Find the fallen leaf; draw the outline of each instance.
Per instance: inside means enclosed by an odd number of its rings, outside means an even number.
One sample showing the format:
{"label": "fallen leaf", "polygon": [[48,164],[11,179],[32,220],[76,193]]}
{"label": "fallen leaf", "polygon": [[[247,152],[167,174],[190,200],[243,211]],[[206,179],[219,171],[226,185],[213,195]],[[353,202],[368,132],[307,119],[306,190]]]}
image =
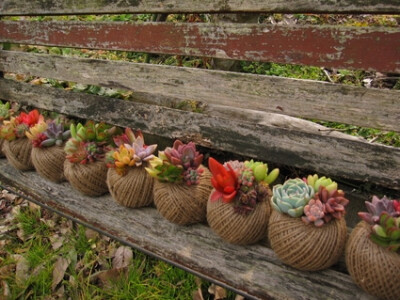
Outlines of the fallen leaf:
{"label": "fallen leaf", "polygon": [[133,258],[133,254],[132,249],[126,246],[120,246],[116,251],[114,257],[112,261],[112,267],[117,269],[126,267],[129,265]]}
{"label": "fallen leaf", "polygon": [[199,287],[198,289],[193,292],[192,299],[195,300],[204,300],[204,299],[201,288]]}
{"label": "fallen leaf", "polygon": [[99,238],[99,234],[98,232],[88,228],[85,231],[85,235],[88,240],[95,240],[98,236]]}
{"label": "fallen leaf", "polygon": [[62,258],[64,257],[59,257],[56,262],[53,271],[52,290],[54,291],[57,286],[62,280],[64,278],[65,272],[67,269],[71,261],[70,259]]}
{"label": "fallen leaf", "polygon": [[49,237],[53,250],[56,250],[60,248],[63,244],[65,238],[62,236],[57,235],[59,234],[55,234]]}
{"label": "fallen leaf", "polygon": [[3,192],[2,194],[2,198],[4,198],[4,199],[9,201],[10,202],[14,202],[14,200],[19,196],[17,196],[14,194],[8,192],[6,193]]}
{"label": "fallen leaf", "polygon": [[23,286],[28,278],[29,270],[29,265],[27,260],[21,255],[16,254],[12,257],[17,261],[16,268],[15,278],[16,280],[16,284],[21,287],[22,286]]}
{"label": "fallen leaf", "polygon": [[4,277],[4,278],[9,276],[10,274],[14,273],[15,267],[16,267],[15,264],[8,264],[10,265],[6,265],[0,268],[0,278]]}
{"label": "fallen leaf", "polygon": [[209,293],[213,295],[214,295],[214,300],[225,299],[227,297],[227,293],[225,289],[221,287],[214,284],[211,284],[208,290]]}
{"label": "fallen leaf", "polygon": [[127,273],[128,267],[123,267],[125,268],[111,269],[97,272],[91,276],[90,280],[93,282],[98,279],[98,284],[99,284],[104,287],[111,287],[110,283],[113,281],[119,280],[120,279],[122,275],[126,275]]}
{"label": "fallen leaf", "polygon": [[1,300],[4,297],[4,299],[9,299],[10,295],[10,289],[7,282],[6,281],[2,281],[3,294],[2,295],[3,297],[0,297]]}
{"label": "fallen leaf", "polygon": [[40,211],[41,207],[40,209],[40,206],[32,202],[29,202],[29,209],[32,211]]}
{"label": "fallen leaf", "polygon": [[245,300],[245,297],[244,297],[240,295],[236,295],[235,298],[235,300]]}

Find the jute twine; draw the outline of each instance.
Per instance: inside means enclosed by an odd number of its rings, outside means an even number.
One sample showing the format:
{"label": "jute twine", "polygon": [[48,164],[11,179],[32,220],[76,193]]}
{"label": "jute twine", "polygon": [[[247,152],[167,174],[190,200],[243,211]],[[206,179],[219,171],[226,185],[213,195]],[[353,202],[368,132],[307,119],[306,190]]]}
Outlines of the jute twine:
{"label": "jute twine", "polygon": [[354,282],[367,292],[382,299],[399,299],[400,291],[400,254],[389,251],[371,241],[369,237],[371,230],[369,225],[362,220],[353,230],[350,235],[348,242],[346,246],[345,256],[347,268]]}
{"label": "jute twine", "polygon": [[234,205],[231,203],[224,203],[220,200],[212,202],[209,198],[207,205],[207,221],[212,230],[224,240],[230,243],[242,245],[255,243],[263,238],[265,238],[267,234],[268,223],[271,211],[269,203],[270,194],[261,202],[259,202],[253,211],[246,215],[239,214],[234,211]]}
{"label": "jute twine", "polygon": [[136,208],[152,205],[153,201],[153,191],[154,179],[146,171],[143,167],[133,167],[123,176],[119,175],[113,168],[110,168],[107,173],[107,184],[109,191],[113,198],[115,200],[122,205],[129,207]]}
{"label": "jute twine", "polygon": [[0,139],[0,158],[5,157],[5,155],[3,151],[3,147],[5,139],[4,141],[4,139]]}
{"label": "jute twine", "polygon": [[33,147],[32,152],[32,162],[35,168],[39,175],[49,180],[57,183],[61,182],[65,180],[64,173],[64,162],[66,154],[63,147],[59,146],[53,146],[51,147],[47,147],[41,148]]}
{"label": "jute twine", "polygon": [[345,245],[347,230],[344,218],[339,220],[335,219],[319,228],[311,224],[307,225],[299,218],[293,218],[285,214],[272,210],[269,224],[268,235],[270,240],[271,246],[281,261],[299,270],[314,271],[325,269],[336,263],[343,253]]}
{"label": "jute twine", "polygon": [[32,144],[28,138],[24,137],[11,141],[4,140],[3,151],[9,163],[14,167],[19,170],[24,171],[33,170],[34,168],[31,158]]}
{"label": "jute twine", "polygon": [[181,225],[185,225],[202,222],[206,220],[206,212],[207,200],[212,189],[211,182],[211,174],[207,168],[201,165],[204,171],[200,178],[200,183],[197,185],[188,186],[182,183],[168,183],[160,182],[157,180],[154,181],[154,202],[157,209],[164,218],[173,223]]}
{"label": "jute twine", "polygon": [[108,192],[108,188],[106,182],[107,173],[108,169],[104,161],[97,161],[93,163],[83,164],[76,163],[72,163],[65,159],[64,166],[64,173],[66,178],[75,189],[86,195],[91,196],[99,196]]}

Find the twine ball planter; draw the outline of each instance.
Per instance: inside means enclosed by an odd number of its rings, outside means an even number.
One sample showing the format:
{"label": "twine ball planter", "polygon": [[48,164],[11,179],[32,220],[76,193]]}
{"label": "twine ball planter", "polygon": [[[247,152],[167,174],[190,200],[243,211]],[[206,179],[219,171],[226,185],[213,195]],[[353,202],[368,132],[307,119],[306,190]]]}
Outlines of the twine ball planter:
{"label": "twine ball planter", "polygon": [[376,244],[370,240],[369,236],[371,232],[370,225],[362,220],[353,230],[346,245],[345,256],[347,268],[354,282],[363,289],[370,294],[378,297],[381,299],[390,299],[392,300],[399,299],[400,291],[400,254],[388,250]]}
{"label": "twine ball planter", "polygon": [[144,167],[131,167],[125,175],[121,175],[113,168],[109,168],[107,174],[107,186],[112,197],[115,201],[124,206],[134,208],[138,208],[148,206],[153,203],[153,193],[154,179],[145,171]]}
{"label": "twine ball planter", "polygon": [[171,183],[161,182],[157,180],[154,181],[154,202],[157,209],[164,218],[173,223],[180,225],[186,225],[203,222],[206,220],[207,201],[212,188],[210,181],[211,179],[211,174],[207,168],[203,166],[199,166],[205,171],[201,175],[199,184],[189,186],[182,183]]}
{"label": "twine ball planter", "polygon": [[343,217],[339,220],[335,219],[321,227],[316,227],[312,224],[307,225],[299,218],[294,218],[273,210],[269,221],[268,234],[271,246],[274,251],[282,262],[297,269],[305,271],[316,271],[325,269],[337,263],[343,252],[345,247],[347,231],[346,223]]}
{"label": "twine ball planter", "polygon": [[235,212],[233,203],[224,203],[221,199],[216,201],[212,201],[209,198],[207,205],[207,220],[209,225],[214,232],[224,240],[232,244],[245,245],[252,244],[257,242],[266,236],[271,209],[269,204],[270,194],[263,201],[257,204],[253,211],[246,214],[239,214]]}
{"label": "twine ball planter", "polygon": [[106,183],[107,173],[108,170],[104,160],[99,160],[85,164],[76,163],[72,163],[68,160],[64,160],[64,171],[65,177],[74,188],[83,194],[89,196],[99,196],[108,193],[108,188]]}
{"label": "twine ball planter", "polygon": [[9,163],[15,168],[19,170],[24,171],[34,170],[34,166],[31,159],[32,145],[31,141],[25,137],[21,137],[23,138],[18,138],[14,140],[10,141],[5,140],[3,146],[3,151]]}
{"label": "twine ball planter", "polygon": [[32,162],[38,174],[43,177],[53,182],[59,183],[65,180],[64,171],[64,165],[65,155],[64,146],[53,146],[51,147],[43,147],[41,148],[37,147],[33,147],[31,156],[32,158]]}

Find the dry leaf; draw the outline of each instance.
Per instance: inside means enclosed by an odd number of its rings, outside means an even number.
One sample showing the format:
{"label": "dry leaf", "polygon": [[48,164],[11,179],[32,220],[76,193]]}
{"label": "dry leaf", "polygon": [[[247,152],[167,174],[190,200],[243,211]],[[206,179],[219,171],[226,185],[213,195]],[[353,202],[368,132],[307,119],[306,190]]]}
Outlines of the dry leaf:
{"label": "dry leaf", "polygon": [[236,295],[235,300],[245,300],[245,297],[244,297],[240,295]]}
{"label": "dry leaf", "polygon": [[201,288],[200,287],[195,291],[193,292],[192,299],[195,300],[204,300],[204,299]]}
{"label": "dry leaf", "polygon": [[[6,281],[2,281],[3,294],[1,295],[5,298],[3,299],[9,299],[10,295],[10,289]],[[1,300],[3,298],[1,297],[0,297]]]}
{"label": "dry leaf", "polygon": [[7,193],[9,192],[5,193],[3,191],[2,195],[2,199],[3,197],[4,199],[9,201],[10,202],[14,202],[14,200],[19,196],[14,195],[16,194]]}
{"label": "dry leaf", "polygon": [[214,284],[211,284],[208,290],[209,293],[213,295],[214,295],[214,300],[225,299],[227,297],[227,293],[225,289],[221,287]]}
{"label": "dry leaf", "polygon": [[40,211],[40,206],[32,202],[29,202],[29,207],[31,211]]}
{"label": "dry leaf", "polygon": [[13,257],[17,262],[16,267],[16,271],[15,276],[17,285],[19,286],[23,286],[23,285],[26,281],[28,279],[29,269],[29,265],[26,259],[21,255],[15,254],[17,255],[13,255]]}
{"label": "dry leaf", "polygon": [[117,269],[126,267],[129,265],[133,258],[133,254],[132,249],[126,246],[120,246],[116,251],[114,257],[112,261],[112,267]]}
{"label": "dry leaf", "polygon": [[99,235],[99,233],[98,232],[91,229],[87,228],[85,232],[85,235],[88,240],[95,240]]}
{"label": "dry leaf", "polygon": [[99,284],[104,287],[111,287],[110,282],[118,280],[122,275],[127,274],[128,267],[124,267],[124,268],[115,269],[111,269],[103,271],[100,271],[92,275],[90,279],[93,283],[94,280],[99,280]]}
{"label": "dry leaf", "polygon": [[63,244],[65,238],[62,236],[57,235],[59,234],[55,234],[49,237],[53,250],[56,250],[60,248]]}
{"label": "dry leaf", "polygon": [[64,278],[65,272],[71,262],[71,260],[70,259],[66,259],[62,257],[59,257],[56,262],[53,271],[53,275],[52,288],[53,292],[57,286],[62,280]]}

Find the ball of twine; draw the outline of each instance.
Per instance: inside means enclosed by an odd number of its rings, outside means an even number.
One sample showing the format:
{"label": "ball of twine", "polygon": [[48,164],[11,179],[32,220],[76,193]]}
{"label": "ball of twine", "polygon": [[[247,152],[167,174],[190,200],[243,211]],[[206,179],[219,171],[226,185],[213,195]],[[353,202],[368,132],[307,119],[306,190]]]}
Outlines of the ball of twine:
{"label": "ball of twine", "polygon": [[114,200],[127,207],[137,208],[151,205],[153,202],[153,191],[154,179],[146,171],[143,167],[131,167],[125,175],[122,176],[116,172],[114,168],[110,168],[107,173],[107,185],[110,193]]}
{"label": "ball of twine", "polygon": [[211,182],[211,174],[207,168],[201,165],[204,171],[200,178],[200,184],[188,186],[182,183],[166,183],[155,180],[154,185],[154,202],[158,211],[164,218],[173,223],[180,225],[185,225],[202,222],[206,220],[206,209],[208,197],[212,189]]}
{"label": "ball of twine", "polygon": [[370,240],[369,236],[371,232],[370,226],[362,220],[351,232],[345,251],[345,256],[347,268],[354,282],[367,292],[382,299],[399,299],[400,291],[400,255],[394,252],[388,250],[376,244]]}
{"label": "ball of twine", "polygon": [[49,180],[57,183],[61,182],[65,180],[64,171],[64,161],[66,155],[63,146],[54,146],[50,147],[46,147],[42,148],[33,147],[32,152],[32,162],[35,168],[39,175]]}
{"label": "ball of twine", "polygon": [[212,230],[219,236],[227,242],[240,245],[253,244],[266,237],[271,208],[269,204],[270,194],[270,189],[268,194],[263,201],[258,203],[254,210],[246,215],[240,214],[234,211],[234,207],[233,203],[225,203],[221,200],[215,201],[208,200],[207,205],[207,221]]}
{"label": "ball of twine", "polygon": [[9,163],[14,167],[19,170],[23,171],[34,170],[34,167],[31,158],[32,144],[30,140],[26,137],[22,137],[11,141],[4,140],[3,151]]}
{"label": "ball of twine", "polygon": [[0,158],[5,157],[5,155],[3,151],[3,147],[5,139],[4,141],[4,139],[0,139]]}
{"label": "ball of twine", "polygon": [[73,187],[77,190],[83,194],[90,196],[99,196],[108,192],[108,188],[106,182],[108,168],[103,160],[96,161],[92,163],[83,164],[75,163],[65,160],[64,165],[64,173],[66,178]]}
{"label": "ball of twine", "polygon": [[294,218],[273,210],[269,221],[268,236],[270,241],[271,247],[282,262],[299,270],[312,271],[322,270],[331,266],[337,262],[343,253],[345,245],[347,232],[346,222],[343,217],[339,220],[335,219],[321,227],[316,227],[312,224],[307,225],[299,218]]}

